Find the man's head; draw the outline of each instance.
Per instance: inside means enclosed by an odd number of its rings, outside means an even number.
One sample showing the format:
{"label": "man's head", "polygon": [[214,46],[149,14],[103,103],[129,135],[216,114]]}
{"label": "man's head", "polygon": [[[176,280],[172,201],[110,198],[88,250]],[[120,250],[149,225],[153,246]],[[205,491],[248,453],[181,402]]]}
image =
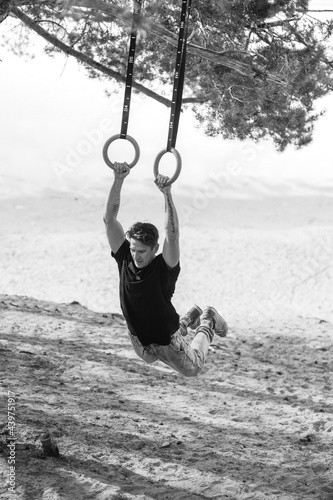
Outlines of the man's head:
{"label": "man's head", "polygon": [[137,268],[145,268],[154,258],[159,247],[158,242],[159,234],[157,228],[153,224],[147,223],[137,222],[130,227],[126,233],[126,235],[130,243],[130,249],[132,257]]}

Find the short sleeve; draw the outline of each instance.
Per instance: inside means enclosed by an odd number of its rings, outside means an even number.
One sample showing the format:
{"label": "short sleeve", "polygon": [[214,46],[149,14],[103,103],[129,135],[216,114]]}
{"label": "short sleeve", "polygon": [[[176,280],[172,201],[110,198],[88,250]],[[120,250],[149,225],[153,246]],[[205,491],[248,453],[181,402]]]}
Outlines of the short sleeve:
{"label": "short sleeve", "polygon": [[118,264],[123,261],[127,257],[129,250],[129,242],[126,238],[115,254],[112,250],[111,252],[111,256],[115,259]]}
{"label": "short sleeve", "polygon": [[168,267],[161,254],[157,257],[160,257],[160,268],[162,272],[163,286],[167,297],[172,297],[175,289],[175,285],[177,280],[180,273],[180,262],[176,263],[178,264],[172,268]]}

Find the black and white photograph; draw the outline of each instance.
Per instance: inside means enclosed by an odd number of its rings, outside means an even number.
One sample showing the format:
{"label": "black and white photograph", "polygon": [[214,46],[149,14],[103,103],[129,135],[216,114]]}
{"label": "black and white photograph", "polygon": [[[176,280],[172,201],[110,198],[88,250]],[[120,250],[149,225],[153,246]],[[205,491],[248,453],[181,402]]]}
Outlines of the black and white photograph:
{"label": "black and white photograph", "polygon": [[333,500],[333,134],[333,0],[0,0],[0,500]]}

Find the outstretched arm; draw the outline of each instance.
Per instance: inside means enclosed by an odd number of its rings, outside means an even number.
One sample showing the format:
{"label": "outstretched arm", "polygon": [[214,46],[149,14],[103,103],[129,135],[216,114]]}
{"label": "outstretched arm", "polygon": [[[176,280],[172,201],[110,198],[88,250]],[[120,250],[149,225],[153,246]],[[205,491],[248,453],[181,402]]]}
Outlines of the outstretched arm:
{"label": "outstretched arm", "polygon": [[167,265],[171,268],[175,267],[178,264],[180,256],[179,237],[179,224],[177,212],[172,197],[171,190],[171,186],[165,186],[165,183],[168,179],[168,177],[159,174],[155,181],[156,184],[160,190],[164,194],[165,202],[165,237],[162,254]]}
{"label": "outstretched arm", "polygon": [[124,241],[125,237],[124,231],[122,226],[117,219],[120,203],[121,191],[124,179],[129,174],[130,170],[126,163],[114,163],[114,181],[107,201],[105,214],[103,219],[106,227],[106,232],[110,247],[113,252],[116,253]]}

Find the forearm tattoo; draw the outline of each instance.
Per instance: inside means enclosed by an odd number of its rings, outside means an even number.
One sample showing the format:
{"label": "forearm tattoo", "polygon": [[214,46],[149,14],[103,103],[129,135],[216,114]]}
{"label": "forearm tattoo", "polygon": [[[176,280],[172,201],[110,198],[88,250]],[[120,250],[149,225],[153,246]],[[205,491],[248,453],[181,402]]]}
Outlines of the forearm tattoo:
{"label": "forearm tattoo", "polygon": [[171,232],[174,233],[176,233],[176,223],[173,205],[169,196],[168,194],[166,197],[166,206],[168,214],[168,220],[171,228]]}
{"label": "forearm tattoo", "polygon": [[117,214],[119,210],[119,202],[118,204],[114,204],[112,207],[112,210],[111,211],[115,214]]}

